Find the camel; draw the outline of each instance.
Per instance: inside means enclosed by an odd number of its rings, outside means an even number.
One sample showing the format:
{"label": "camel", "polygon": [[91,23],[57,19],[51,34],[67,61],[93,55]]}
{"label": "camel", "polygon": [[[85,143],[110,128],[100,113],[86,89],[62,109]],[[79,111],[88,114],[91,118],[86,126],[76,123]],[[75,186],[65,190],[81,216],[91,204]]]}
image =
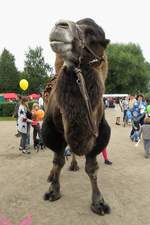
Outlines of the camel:
{"label": "camel", "polygon": [[107,58],[105,50],[109,42],[109,40],[105,38],[105,34],[102,28],[95,23],[92,19],[86,18],[75,23],[71,21],[61,20],[56,23],[50,34],[50,44],[53,50],[56,54],[56,68],[57,78],[55,84],[51,90],[42,129],[43,139],[46,146],[54,152],[53,167],[48,178],[48,180],[51,184],[48,191],[44,196],[45,200],[53,201],[57,200],[61,197],[60,188],[60,173],[65,163],[64,150],[68,143],[73,153],[73,161],[76,161],[74,155],[85,156],[86,161],[85,166],[85,170],[89,177],[91,182],[92,192],[92,197],[91,210],[96,214],[103,215],[111,212],[109,205],[105,201],[98,187],[97,180],[97,176],[98,164],[96,158],[99,153],[108,145],[110,137],[110,128],[105,118],[103,102],[103,95],[105,87],[105,82],[107,75]]}

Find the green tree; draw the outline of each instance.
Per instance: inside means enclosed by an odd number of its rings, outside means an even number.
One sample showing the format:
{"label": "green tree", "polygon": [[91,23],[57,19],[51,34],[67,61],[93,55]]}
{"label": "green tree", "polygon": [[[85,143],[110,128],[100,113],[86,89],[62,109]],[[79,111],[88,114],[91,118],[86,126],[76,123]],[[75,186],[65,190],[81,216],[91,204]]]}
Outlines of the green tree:
{"label": "green tree", "polygon": [[[43,53],[43,49],[41,47],[37,47],[34,49],[29,48],[28,52],[24,55],[26,55],[24,71],[25,78],[29,81],[29,92],[40,92],[45,88],[47,80],[52,72],[52,67],[49,66],[49,64],[45,63],[45,60],[42,54]],[[22,77],[23,79],[23,76]]]}
{"label": "green tree", "polygon": [[150,69],[147,62],[146,63],[141,50],[140,46],[132,43],[128,43],[130,44],[111,44],[108,49],[108,59],[109,65],[108,78],[106,82],[106,92],[109,93],[132,93],[134,94],[138,92],[145,92],[149,89]]}
{"label": "green tree", "polygon": [[0,93],[5,92],[17,92],[19,87],[18,86],[19,78],[19,74],[16,67],[15,62],[15,57],[6,49],[4,49],[0,57]]}

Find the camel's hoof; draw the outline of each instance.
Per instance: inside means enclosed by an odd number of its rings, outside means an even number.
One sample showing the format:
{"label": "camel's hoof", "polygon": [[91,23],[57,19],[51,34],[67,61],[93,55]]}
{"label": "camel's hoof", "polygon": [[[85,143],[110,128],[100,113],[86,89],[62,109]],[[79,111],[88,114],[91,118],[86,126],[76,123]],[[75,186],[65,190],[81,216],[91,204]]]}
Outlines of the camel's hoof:
{"label": "camel's hoof", "polygon": [[91,210],[95,213],[102,216],[106,214],[110,214],[111,213],[111,209],[108,204],[104,203],[100,203],[100,202],[96,204],[93,203],[91,206]]}
{"label": "camel's hoof", "polygon": [[70,171],[74,171],[74,172],[79,170],[80,169],[77,163],[71,163],[70,167],[69,168]]}
{"label": "camel's hoof", "polygon": [[49,201],[47,200],[51,201],[55,201],[61,198],[61,194],[60,193],[56,193],[53,191],[49,192],[46,192],[43,197],[45,201]]}

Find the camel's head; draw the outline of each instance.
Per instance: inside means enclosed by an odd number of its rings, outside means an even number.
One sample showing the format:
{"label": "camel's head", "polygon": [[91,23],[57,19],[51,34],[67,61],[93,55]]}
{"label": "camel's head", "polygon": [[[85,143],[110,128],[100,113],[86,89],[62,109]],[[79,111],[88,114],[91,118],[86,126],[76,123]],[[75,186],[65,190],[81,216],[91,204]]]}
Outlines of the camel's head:
{"label": "camel's head", "polygon": [[[78,63],[79,59],[85,63],[90,61],[94,59],[96,57],[92,54],[93,50],[94,54],[100,57],[103,55],[104,50],[109,42],[109,40],[105,38],[105,34],[102,28],[97,25],[92,19],[84,19],[75,23],[71,21],[65,20],[61,20],[57,22],[51,32],[50,37],[50,43],[52,48],[55,53],[60,54],[65,62],[70,64],[73,63]],[[92,51],[88,50],[91,49]]]}

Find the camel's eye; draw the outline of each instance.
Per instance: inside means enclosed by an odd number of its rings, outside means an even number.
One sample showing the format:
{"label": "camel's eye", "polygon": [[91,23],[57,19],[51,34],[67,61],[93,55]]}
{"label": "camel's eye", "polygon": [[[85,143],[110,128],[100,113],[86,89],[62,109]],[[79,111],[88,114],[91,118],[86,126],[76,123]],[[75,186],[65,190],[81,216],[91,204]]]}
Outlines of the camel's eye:
{"label": "camel's eye", "polygon": [[96,35],[93,29],[88,29],[85,31],[86,35],[94,35],[92,36]]}

